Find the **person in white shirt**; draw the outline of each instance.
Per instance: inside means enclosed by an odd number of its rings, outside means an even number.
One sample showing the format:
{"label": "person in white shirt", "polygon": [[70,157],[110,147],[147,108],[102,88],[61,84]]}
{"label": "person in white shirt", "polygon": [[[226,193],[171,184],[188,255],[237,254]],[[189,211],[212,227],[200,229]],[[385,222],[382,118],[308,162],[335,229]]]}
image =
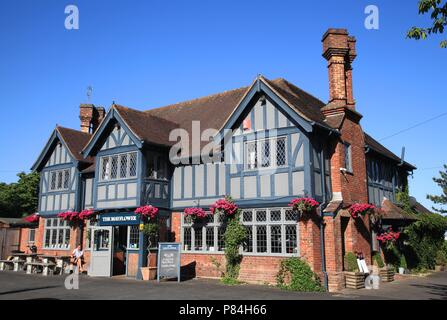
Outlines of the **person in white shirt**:
{"label": "person in white shirt", "polygon": [[73,250],[72,255],[73,262],[77,267],[78,271],[82,273],[84,272],[83,265],[83,255],[84,253],[82,249],[81,250],[81,245],[79,245]]}

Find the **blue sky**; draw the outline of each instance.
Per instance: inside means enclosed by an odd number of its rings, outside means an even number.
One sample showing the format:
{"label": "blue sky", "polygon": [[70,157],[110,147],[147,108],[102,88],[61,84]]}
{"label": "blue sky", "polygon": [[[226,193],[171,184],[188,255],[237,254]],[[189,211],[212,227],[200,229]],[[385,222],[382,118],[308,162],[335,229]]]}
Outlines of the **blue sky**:
{"label": "blue sky", "polygon": [[[93,87],[92,103],[109,107],[112,101],[139,109],[146,109],[247,85],[260,73],[269,78],[283,77],[326,102],[328,95],[327,64],[321,56],[321,36],[328,27],[343,27],[356,37],[358,56],[354,64],[354,93],[357,103],[357,110],[363,114],[362,124],[366,132],[379,139],[445,112],[445,79],[447,67],[446,51],[439,48],[439,37],[424,41],[405,40],[405,33],[410,26],[428,23],[428,18],[417,15],[417,0],[394,1],[358,0],[323,1],[261,1],[257,0],[187,1],[117,1],[12,0],[2,1],[0,11],[0,60],[1,134],[0,181],[15,181],[17,171],[28,171],[56,124],[74,128],[79,128],[78,105],[86,100],[86,89],[89,84]],[[446,116],[381,142],[398,154],[405,145],[407,160],[419,168],[410,179],[411,192],[425,205],[432,206],[424,197],[428,193],[440,193],[440,189],[431,180],[446,162],[445,125]],[[64,9],[67,4],[77,4],[80,14],[80,30],[66,30]],[[371,3],[379,7],[379,30],[366,30],[364,8]]]}

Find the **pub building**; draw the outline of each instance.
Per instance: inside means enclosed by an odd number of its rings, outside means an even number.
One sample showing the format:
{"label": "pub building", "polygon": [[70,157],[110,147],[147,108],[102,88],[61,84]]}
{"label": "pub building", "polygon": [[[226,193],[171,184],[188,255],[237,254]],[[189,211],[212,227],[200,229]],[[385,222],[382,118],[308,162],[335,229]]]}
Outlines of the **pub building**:
{"label": "pub building", "polygon": [[[348,210],[351,205],[371,203],[380,208],[386,200],[384,219],[400,210],[395,203],[395,193],[407,185],[407,176],[416,168],[396,155],[363,131],[360,123],[362,116],[354,100],[352,65],[356,57],[355,40],[345,29],[329,29],[323,36],[323,56],[327,63],[329,78],[329,101],[325,103],[282,78],[272,80],[260,75],[248,86],[184,102],[146,110],[128,108],[114,103],[109,110],[89,104],[80,104],[81,131],[56,126],[32,168],[41,174],[38,214],[40,218],[34,239],[40,253],[68,254],[81,242],[85,251],[89,276],[110,276],[123,274],[142,279],[141,268],[147,265],[147,245],[136,209],[147,204],[159,209],[159,232],[157,241],[182,243],[181,265],[198,277],[219,277],[220,273],[214,265],[215,260],[224,263],[224,226],[218,216],[208,215],[205,224],[193,224],[184,218],[183,210],[197,206],[207,211],[215,201],[229,195],[242,211],[241,218],[249,236],[241,250],[243,256],[239,276],[242,281],[261,283],[275,283],[280,262],[285,258],[295,256],[305,260],[332,292],[343,288],[344,256],[346,252],[361,251],[370,265],[372,250],[380,250],[368,217],[353,219]],[[289,205],[292,200],[301,197],[313,198],[320,203],[317,213],[321,218],[303,222]],[[211,151],[203,147],[211,140],[202,138],[211,127],[221,133],[232,130],[225,147],[210,160],[200,155]],[[92,209],[95,218],[73,226],[57,216],[62,212]],[[190,141],[171,141],[170,133],[181,128]],[[177,164],[170,161],[170,150],[177,147],[175,154],[184,161]],[[215,147],[223,145],[221,140],[214,139]],[[22,239],[22,249],[28,244],[25,235]],[[195,133],[197,122],[201,128]]]}

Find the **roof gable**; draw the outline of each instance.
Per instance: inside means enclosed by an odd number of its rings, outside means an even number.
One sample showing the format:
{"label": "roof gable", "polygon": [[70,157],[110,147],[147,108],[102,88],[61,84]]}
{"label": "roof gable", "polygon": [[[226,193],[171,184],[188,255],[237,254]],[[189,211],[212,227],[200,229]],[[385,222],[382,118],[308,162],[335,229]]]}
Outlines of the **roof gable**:
{"label": "roof gable", "polygon": [[57,126],[53,131],[44,148],[37,159],[33,165],[31,169],[33,170],[41,170],[46,164],[53,152],[59,141],[67,151],[70,159],[64,163],[74,162],[76,166],[78,162],[83,162],[88,163],[93,162],[91,158],[84,159],[80,153],[82,148],[88,140],[90,138],[90,134],[84,133],[83,132],[59,126]]}

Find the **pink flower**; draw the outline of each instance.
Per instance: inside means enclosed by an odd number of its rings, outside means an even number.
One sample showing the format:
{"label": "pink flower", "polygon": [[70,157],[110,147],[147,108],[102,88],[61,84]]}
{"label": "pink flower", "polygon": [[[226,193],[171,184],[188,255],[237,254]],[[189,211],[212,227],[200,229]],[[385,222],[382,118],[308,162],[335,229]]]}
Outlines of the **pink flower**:
{"label": "pink flower", "polygon": [[195,208],[186,208],[184,211],[184,213],[185,217],[189,216],[193,218],[197,218],[201,219],[206,217],[207,215],[205,211],[201,208],[197,208],[193,207]]}
{"label": "pink flower", "polygon": [[293,207],[293,209],[301,212],[305,212],[309,213],[315,211],[315,209],[320,205],[317,201],[312,198],[294,198],[289,204],[290,207]]}
{"label": "pink flower", "polygon": [[215,202],[210,208],[210,210],[214,215],[218,212],[223,212],[225,215],[230,216],[234,215],[237,212],[238,208],[230,199],[224,198],[226,199],[220,199]]}
{"label": "pink flower", "polygon": [[142,206],[138,208],[134,211],[135,213],[140,215],[140,216],[149,220],[153,219],[157,216],[159,209],[151,205],[145,205],[147,206]]}
{"label": "pink flower", "polygon": [[377,240],[378,240],[382,243],[390,242],[398,240],[400,236],[400,232],[396,232],[392,231],[392,228],[389,228],[388,230],[384,232],[377,236]]}
{"label": "pink flower", "polygon": [[72,223],[80,221],[79,214],[78,212],[74,211],[67,211],[58,214],[57,217],[65,221],[72,222]]}
{"label": "pink flower", "polygon": [[23,219],[26,221],[32,223],[38,222],[39,220],[39,215],[35,213],[33,214],[28,216]]}
{"label": "pink flower", "polygon": [[79,218],[82,220],[88,219],[92,217],[95,213],[93,209],[85,209],[79,213]]}
{"label": "pink flower", "polygon": [[371,212],[377,208],[374,205],[365,203],[355,203],[350,206],[348,210],[353,218],[358,218],[360,215],[363,216],[366,214]]}

